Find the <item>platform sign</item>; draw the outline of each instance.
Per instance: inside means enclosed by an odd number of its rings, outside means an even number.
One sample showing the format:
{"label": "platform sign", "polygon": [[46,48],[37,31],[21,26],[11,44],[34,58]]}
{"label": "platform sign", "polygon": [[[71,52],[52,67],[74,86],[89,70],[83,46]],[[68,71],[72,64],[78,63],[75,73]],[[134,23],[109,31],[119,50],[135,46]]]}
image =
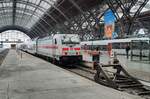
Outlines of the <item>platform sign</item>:
{"label": "platform sign", "polygon": [[114,38],[118,37],[118,36],[117,32],[113,32],[112,35],[113,40]]}
{"label": "platform sign", "polygon": [[107,10],[104,14],[104,21],[105,25],[112,24],[114,23],[116,19],[114,13],[113,14],[112,10],[108,9],[110,10]]}
{"label": "platform sign", "polygon": [[108,25],[105,25],[105,37],[110,38],[112,38],[112,34],[114,30],[114,25],[112,24]]}
{"label": "platform sign", "polygon": [[[114,13],[113,14],[112,10],[108,9],[110,10],[108,10],[104,13],[104,17],[105,29],[105,37],[111,39],[112,39],[115,25],[115,21],[116,19]],[[110,44],[112,43],[108,44],[108,48],[106,49],[108,49],[108,53],[111,58],[112,54],[112,44]]]}

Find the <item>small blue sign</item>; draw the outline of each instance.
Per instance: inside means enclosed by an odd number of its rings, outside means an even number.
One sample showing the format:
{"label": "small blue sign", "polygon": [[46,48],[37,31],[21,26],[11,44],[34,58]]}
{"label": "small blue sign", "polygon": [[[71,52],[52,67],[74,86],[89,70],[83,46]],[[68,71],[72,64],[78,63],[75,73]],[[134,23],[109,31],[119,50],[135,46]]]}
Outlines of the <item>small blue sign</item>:
{"label": "small blue sign", "polygon": [[114,14],[110,8],[109,10],[107,10],[104,14],[104,23],[108,25],[109,24],[113,24],[114,23],[116,19]]}
{"label": "small blue sign", "polygon": [[118,36],[117,32],[113,32],[112,35],[112,37],[113,39],[118,37]]}

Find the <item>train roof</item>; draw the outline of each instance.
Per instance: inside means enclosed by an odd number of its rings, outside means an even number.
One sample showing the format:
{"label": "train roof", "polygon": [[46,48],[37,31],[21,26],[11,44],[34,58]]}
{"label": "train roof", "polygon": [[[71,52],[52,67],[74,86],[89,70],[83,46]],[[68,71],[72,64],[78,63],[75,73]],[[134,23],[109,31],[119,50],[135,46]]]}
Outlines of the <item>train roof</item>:
{"label": "train roof", "polygon": [[105,41],[104,41],[100,40],[102,41],[98,40],[96,41],[85,41],[81,42],[81,45],[106,45],[109,44]]}
{"label": "train roof", "polygon": [[56,34],[52,37],[59,37],[64,36],[71,35],[75,36],[73,35],[79,35],[77,34]]}
{"label": "train roof", "polygon": [[55,38],[56,36],[56,38],[59,37],[65,36],[68,35],[74,35],[72,36],[77,35],[78,37],[78,34],[55,34],[53,35],[40,38],[38,38],[39,40],[42,39],[40,40],[50,39],[54,37]]}
{"label": "train roof", "polygon": [[146,37],[142,38],[133,38],[119,39],[105,40],[101,40],[89,41],[85,41],[81,42],[81,45],[108,45],[108,43],[124,43],[134,41],[132,40],[138,41],[142,40],[145,41],[143,40],[147,41],[150,40],[150,38]]}

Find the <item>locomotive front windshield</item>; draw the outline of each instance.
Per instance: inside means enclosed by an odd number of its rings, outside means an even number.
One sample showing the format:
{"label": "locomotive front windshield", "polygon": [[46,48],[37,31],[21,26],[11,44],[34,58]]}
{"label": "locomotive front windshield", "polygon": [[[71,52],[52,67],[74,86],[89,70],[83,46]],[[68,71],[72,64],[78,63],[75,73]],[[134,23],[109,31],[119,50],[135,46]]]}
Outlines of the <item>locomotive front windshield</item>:
{"label": "locomotive front windshield", "polygon": [[80,44],[80,40],[78,35],[66,35],[64,36],[63,36],[62,40],[62,44]]}

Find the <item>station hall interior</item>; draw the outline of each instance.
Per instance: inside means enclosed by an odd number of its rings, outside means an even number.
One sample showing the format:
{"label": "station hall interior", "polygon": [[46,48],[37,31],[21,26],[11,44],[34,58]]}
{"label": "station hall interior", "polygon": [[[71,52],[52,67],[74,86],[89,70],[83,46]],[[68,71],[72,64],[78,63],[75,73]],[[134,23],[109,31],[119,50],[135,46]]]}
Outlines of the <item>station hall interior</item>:
{"label": "station hall interior", "polygon": [[150,99],[150,0],[0,0],[0,99],[84,99],[82,98],[91,99]]}

